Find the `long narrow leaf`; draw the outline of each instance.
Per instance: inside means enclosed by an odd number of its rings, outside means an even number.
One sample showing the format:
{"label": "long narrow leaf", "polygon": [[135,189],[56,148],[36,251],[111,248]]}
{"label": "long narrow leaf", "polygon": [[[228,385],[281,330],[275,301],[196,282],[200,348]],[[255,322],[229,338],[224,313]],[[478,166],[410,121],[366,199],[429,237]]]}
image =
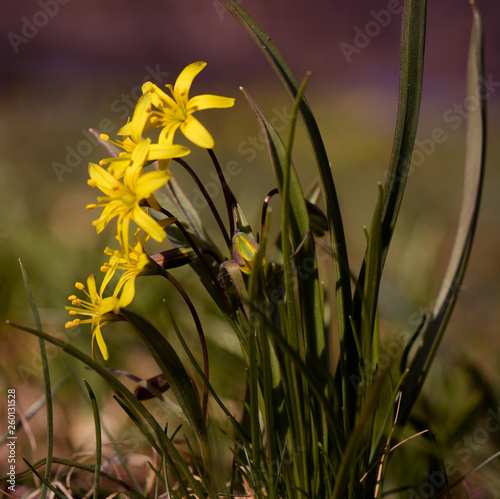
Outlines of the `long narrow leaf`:
{"label": "long narrow leaf", "polygon": [[[52,394],[50,376],[47,354],[44,341],[39,338],[39,342],[42,368],[44,382],[47,424],[47,465],[45,471],[45,477],[46,481],[43,481],[40,497],[40,499],[45,499],[47,491],[45,483],[50,480],[52,464],[54,432],[53,423],[53,413]],[[25,289],[29,299],[36,326],[40,332],[42,329],[42,325],[32,292],[28,277],[21,260],[19,262],[23,278]]]}
{"label": "long narrow leaf", "polygon": [[170,344],[152,324],[137,314],[129,310],[122,309],[121,313],[140,335],[162,372],[184,413],[199,442],[207,472],[211,470],[212,465],[206,432],[206,427],[199,399],[188,374],[178,355]]}
{"label": "long narrow leaf", "polygon": [[[422,89],[426,23],[426,0],[407,0],[404,5],[400,62],[400,73],[398,107],[398,112],[392,152],[384,187],[384,197],[382,211],[382,247],[381,264],[383,268],[392,238],[403,197],[411,161],[418,124]],[[358,293],[354,300],[354,313],[355,323],[358,331],[362,304]],[[362,287],[365,279],[366,261],[364,261],[358,279],[358,286]]]}
{"label": "long narrow leaf", "polygon": [[419,118],[422,88],[426,24],[426,0],[407,0],[404,7],[402,32],[400,81],[397,122],[391,158],[384,187],[384,196],[382,232],[382,264],[384,263],[394,230],[405,188],[412,156]]}
{"label": "long narrow leaf", "polygon": [[38,472],[30,463],[27,459],[23,458],[23,460],[30,469],[35,476],[41,481],[43,485],[42,487],[42,491],[48,489],[52,492],[60,499],[67,499],[67,497],[58,489],[51,484],[49,480],[40,474]]}
{"label": "long narrow leaf", "polygon": [[468,98],[477,104],[470,107],[468,118],[466,142],[465,174],[461,209],[459,217],[457,232],[448,266],[434,307],[422,330],[422,342],[410,366],[410,371],[403,388],[403,397],[401,411],[401,423],[406,420],[425,379],[457,299],[466,268],[471,249],[478,216],[484,170],[486,130],[486,91],[484,81],[483,52],[483,28],[479,10],[475,2],[471,2],[473,14],[473,22],[469,54],[467,83],[468,89]]}
{"label": "long narrow leaf", "polygon": [[101,470],[102,443],[101,434],[101,428],[99,412],[96,398],[94,393],[92,389],[86,380],[83,381],[88,391],[91,402],[93,412],[95,429],[96,441],[96,456],[95,461],[94,484],[94,499],[98,499],[99,495],[99,490]]}
{"label": "long narrow leaf", "polygon": [[365,363],[365,369],[360,370],[365,374],[371,375],[366,368],[370,365],[375,370],[379,360],[373,357],[378,350],[378,339],[376,336],[377,329],[375,326],[377,311],[379,288],[381,276],[382,245],[381,238],[381,217],[383,195],[380,187],[379,197],[379,201],[375,210],[369,234],[367,251],[365,260],[366,262],[366,278],[364,282],[363,299],[361,317],[361,339],[362,357],[361,362]]}

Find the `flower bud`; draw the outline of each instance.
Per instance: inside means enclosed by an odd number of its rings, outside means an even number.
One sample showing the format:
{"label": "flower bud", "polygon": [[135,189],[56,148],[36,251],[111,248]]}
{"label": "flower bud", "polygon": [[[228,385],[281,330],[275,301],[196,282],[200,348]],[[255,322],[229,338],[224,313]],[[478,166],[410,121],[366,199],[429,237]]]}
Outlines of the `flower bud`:
{"label": "flower bud", "polygon": [[234,234],[232,240],[232,254],[234,260],[243,273],[250,274],[252,269],[254,260],[259,248],[258,243],[250,236],[238,230]]}

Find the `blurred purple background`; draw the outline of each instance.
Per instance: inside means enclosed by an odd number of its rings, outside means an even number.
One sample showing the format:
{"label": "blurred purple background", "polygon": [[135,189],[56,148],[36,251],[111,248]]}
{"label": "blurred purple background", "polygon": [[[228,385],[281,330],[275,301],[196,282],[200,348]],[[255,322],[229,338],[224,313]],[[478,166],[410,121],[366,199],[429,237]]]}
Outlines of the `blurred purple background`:
{"label": "blurred purple background", "polygon": [[[144,67],[160,65],[163,70],[175,73],[190,61],[202,59],[210,62],[211,70],[207,78],[220,78],[221,72],[230,86],[261,79],[268,72],[267,65],[248,36],[216,0],[148,1],[110,0],[105,2],[94,0],[42,0],[10,2],[4,6],[0,22],[1,48],[1,82],[3,92],[41,85],[37,90],[70,91],[73,85],[105,80],[130,82],[144,77]],[[391,13],[402,9],[403,0],[384,0],[355,2],[318,0],[309,2],[278,0],[244,0],[240,3],[263,25],[299,77],[309,69],[325,83],[333,85],[355,85],[370,72],[372,85],[395,86],[396,78],[400,15]],[[463,77],[471,17],[469,3],[465,0],[442,0],[428,2],[427,69],[426,82],[434,91],[447,92],[451,83]],[[483,0],[478,2],[483,14],[486,29],[487,72],[498,73],[499,61],[493,54],[500,45],[500,4],[494,0]],[[357,28],[370,34],[369,44],[347,62],[340,44],[354,44]],[[383,13],[379,23],[385,24],[378,33],[372,22],[382,10],[391,15],[386,23]]]}
{"label": "blurred purple background", "polygon": [[[201,121],[220,128],[215,143],[223,161],[236,157],[246,168],[234,183],[247,198],[257,187],[259,203],[273,183],[267,158],[247,164],[236,148],[258,129],[237,87],[244,85],[268,111],[290,104],[271,68],[249,36],[216,0],[137,0],[25,0],[5,3],[0,22],[0,197],[9,215],[2,223],[0,234],[6,235],[0,249],[0,256],[31,259],[41,283],[54,272],[39,266],[42,234],[47,238],[47,255],[60,251],[60,279],[50,284],[56,286],[55,296],[66,296],[73,279],[65,274],[78,271],[80,280],[99,265],[89,261],[82,270],[78,250],[99,262],[103,240],[96,237],[85,204],[94,200],[86,184],[88,161],[98,161],[100,152],[96,146],[62,182],[53,171],[54,162],[64,163],[68,146],[74,149],[89,138],[83,132],[107,119],[117,130],[132,110],[144,78],[172,83],[185,65],[198,60],[208,61],[208,66],[195,81],[193,93],[213,93],[237,97],[236,114],[208,111]],[[241,5],[250,12],[269,34],[299,79],[309,70],[313,73],[306,93],[319,122],[332,161],[355,269],[364,251],[363,225],[369,225],[376,196],[376,183],[383,180],[391,149],[397,101],[402,0],[342,1],[242,0]],[[456,130],[444,118],[447,111],[464,103],[466,65],[472,15],[468,0],[435,0],[429,2],[424,85],[419,140],[429,138],[436,127],[442,127],[450,138],[427,157],[409,183],[394,246],[395,280],[387,279],[395,309],[410,284],[413,290],[399,312],[403,321],[436,291],[440,275],[436,269],[446,263],[454,234],[461,192],[465,119]],[[472,326],[490,313],[487,323],[493,337],[499,317],[491,310],[499,300],[497,255],[500,242],[498,227],[499,146],[494,136],[499,132],[500,44],[500,1],[479,0],[486,30],[486,74],[491,81],[489,161],[479,231],[468,277],[472,290],[475,277],[480,281],[469,299],[475,313],[465,312],[462,324]],[[298,156],[300,169],[314,175],[311,161]],[[418,242],[418,256],[411,257],[409,240]],[[35,237],[25,233],[28,222],[39,231]],[[417,258],[418,265],[405,265],[405,259]],[[66,260],[69,250],[75,262],[71,268]]]}

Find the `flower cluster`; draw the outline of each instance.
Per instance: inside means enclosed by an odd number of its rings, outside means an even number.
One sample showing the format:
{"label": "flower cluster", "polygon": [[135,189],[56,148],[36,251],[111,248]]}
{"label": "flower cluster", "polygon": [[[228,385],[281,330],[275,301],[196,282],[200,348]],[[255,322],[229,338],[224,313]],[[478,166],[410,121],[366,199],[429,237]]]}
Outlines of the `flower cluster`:
{"label": "flower cluster", "polygon": [[[118,132],[120,139],[112,140],[106,135],[101,135],[101,139],[112,144],[121,151],[117,156],[102,159],[98,164],[90,163],[88,184],[99,189],[104,194],[97,197],[97,203],[88,205],[87,209],[103,208],[101,214],[93,223],[99,234],[113,219],[117,219],[116,233],[120,250],[105,249],[110,261],[101,267],[105,274],[98,294],[94,274],[87,279],[87,292],[83,284],[77,282],[76,287],[87,295],[88,300],[82,300],[73,295],[68,297],[73,305],[66,307],[70,314],[87,316],[85,320],[76,319],[65,324],[68,328],[83,323],[92,323],[92,355],[95,340],[104,358],[108,359],[108,351],[100,330],[101,326],[119,319],[118,310],[132,302],[135,292],[135,277],[158,273],[158,264],[144,251],[144,243],[150,238],[158,242],[164,241],[166,237],[165,228],[176,220],[169,215],[159,220],[151,216],[150,209],[164,213],[154,194],[172,177],[169,168],[172,159],[184,157],[190,153],[190,149],[184,145],[174,144],[175,131],[179,128],[186,138],[199,147],[210,149],[214,148],[214,141],[208,130],[192,115],[197,111],[213,108],[227,108],[233,106],[235,99],[208,94],[189,97],[189,90],[196,75],[206,66],[206,62],[196,62],[186,67],[179,75],[174,85],[166,85],[171,96],[152,83],[147,81],[142,87],[143,94],[138,101],[132,117]],[[117,271],[123,271],[111,296],[104,298],[105,289]],[[144,136],[144,132],[157,128],[161,129],[156,141]],[[130,240],[130,222],[136,224],[132,244]],[[152,163],[157,167],[152,171],[144,171]]]}

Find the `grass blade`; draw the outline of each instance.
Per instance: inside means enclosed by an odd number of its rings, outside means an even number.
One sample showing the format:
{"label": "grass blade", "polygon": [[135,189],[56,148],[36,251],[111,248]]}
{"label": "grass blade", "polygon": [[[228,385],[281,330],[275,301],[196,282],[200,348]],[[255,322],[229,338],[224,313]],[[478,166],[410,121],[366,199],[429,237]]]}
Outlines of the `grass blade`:
{"label": "grass blade", "polygon": [[391,240],[401,204],[408,175],[417,129],[420,109],[423,75],[426,22],[426,0],[407,0],[404,7],[401,49],[400,84],[397,122],[391,158],[384,187],[384,197],[382,231],[382,265],[384,263]]}
{"label": "grass blade", "polygon": [[28,467],[35,476],[43,483],[41,495],[44,492],[42,491],[48,489],[52,492],[60,499],[67,499],[67,497],[59,490],[52,485],[48,479],[44,477],[24,458],[22,459]]}
{"label": "grass blade", "polygon": [[[357,416],[355,425],[346,446],[337,474],[334,489],[330,499],[341,499],[348,497],[346,489],[347,489],[352,472],[356,467],[358,453],[361,449],[368,428],[371,428],[371,422],[375,411],[380,400],[380,396],[389,371],[385,369],[377,378],[371,386],[366,402],[364,406]],[[359,477],[355,478],[356,483],[351,483],[351,487],[358,485]],[[362,497],[358,494],[356,497]]]}
{"label": "grass blade", "polygon": [[[426,23],[426,0],[407,0],[404,5],[400,62],[400,75],[397,119],[392,151],[383,192],[384,197],[382,211],[382,247],[381,264],[383,268],[394,230],[402,200],[410,166],[418,124],[422,89]],[[354,299],[354,313],[356,329],[360,331],[359,324],[362,304],[358,294]],[[359,287],[363,285],[365,277],[366,261],[366,256],[358,278]]]}
{"label": "grass blade", "polygon": [[94,419],[95,430],[96,440],[96,457],[94,477],[94,498],[98,499],[99,495],[100,476],[101,470],[102,446],[101,432],[101,428],[99,412],[96,398],[94,392],[88,383],[84,378],[83,382],[88,390],[89,396],[91,402]]}
{"label": "grass blade", "polygon": [[[381,275],[382,248],[381,235],[382,207],[383,194],[381,186],[379,186],[379,199],[374,213],[369,235],[366,255],[365,259],[366,263],[366,278],[364,282],[363,297],[361,316],[361,343],[362,359],[359,360],[367,366],[373,366],[374,370],[378,364],[378,339],[377,335],[378,329],[376,325],[378,298]],[[371,378],[371,374],[362,366],[360,366],[360,371]]]}
{"label": "grass blade", "polygon": [[[50,480],[52,467],[53,445],[54,432],[53,429],[53,413],[52,394],[48,361],[47,354],[44,341],[39,337],[39,341],[42,369],[44,382],[47,424],[47,462],[45,472],[45,479],[41,490],[40,499],[45,499],[47,492],[46,482]],[[42,331],[42,326],[41,322],[32,292],[28,277],[21,260],[19,260],[20,267],[26,292],[29,299],[35,322],[36,327],[38,331]]]}

